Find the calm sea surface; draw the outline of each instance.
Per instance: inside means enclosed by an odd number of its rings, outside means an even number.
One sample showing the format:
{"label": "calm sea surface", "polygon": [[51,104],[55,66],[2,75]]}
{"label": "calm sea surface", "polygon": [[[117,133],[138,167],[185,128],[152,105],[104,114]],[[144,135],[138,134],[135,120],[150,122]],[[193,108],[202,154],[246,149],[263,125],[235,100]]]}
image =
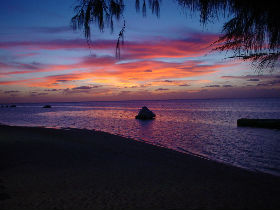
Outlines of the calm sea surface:
{"label": "calm sea surface", "polygon": [[[238,118],[276,118],[280,119],[280,99],[218,99],[214,100],[179,100],[157,101],[133,101],[111,102],[90,102],[68,103],[51,103],[52,109],[46,109],[42,108],[42,104],[17,104],[17,108],[0,108],[0,123],[12,125],[43,126],[49,127],[64,128],[68,127],[92,129],[99,130],[147,142],[156,145],[170,148],[182,152],[201,156],[210,159],[245,168],[255,171],[260,171],[280,176],[280,130],[270,129],[237,127],[236,122]],[[146,106],[157,115],[155,120],[147,121],[136,120],[135,116],[141,106]]]}

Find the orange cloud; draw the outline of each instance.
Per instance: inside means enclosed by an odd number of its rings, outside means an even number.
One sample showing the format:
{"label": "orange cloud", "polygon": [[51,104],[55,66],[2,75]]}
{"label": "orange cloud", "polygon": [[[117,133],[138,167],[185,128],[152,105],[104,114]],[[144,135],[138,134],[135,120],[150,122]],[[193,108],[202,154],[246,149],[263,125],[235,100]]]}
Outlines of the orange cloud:
{"label": "orange cloud", "polygon": [[[164,82],[160,83],[158,81],[181,79],[209,74],[217,71],[222,68],[231,66],[234,64],[223,64],[219,63],[206,65],[202,59],[190,60],[191,57],[198,57],[205,54],[208,50],[209,45],[218,37],[212,34],[192,34],[185,39],[175,40],[162,39],[146,41],[142,43],[130,41],[126,42],[125,46],[122,50],[122,56],[126,60],[117,60],[114,55],[108,56],[98,56],[99,51],[107,50],[113,52],[115,49],[115,41],[107,41],[101,40],[93,42],[94,50],[97,55],[86,57],[78,62],[73,64],[50,64],[32,63],[28,64],[24,63],[0,63],[0,69],[5,70],[0,73],[0,85],[20,85],[30,87],[36,87],[59,88],[63,89],[76,87],[77,84],[81,86],[87,83],[104,84],[116,87],[136,87],[141,88],[149,86],[165,86]],[[69,49],[73,50],[79,48],[88,50],[88,46],[82,40],[57,40],[50,42],[20,42],[0,43],[0,48],[17,48],[24,47],[30,50],[35,49],[46,50]],[[189,85],[185,82],[173,82],[171,85],[185,87]],[[165,87],[158,87],[157,90],[163,90]],[[16,76],[23,79],[12,79]],[[40,76],[43,71],[45,76]]]}
{"label": "orange cloud", "polygon": [[[99,58],[93,57],[91,58],[87,58],[83,61],[79,63],[71,65],[55,65],[40,69],[37,71],[43,72],[62,71],[71,69],[75,71],[61,75],[52,75],[43,77],[9,81],[0,81],[0,85],[19,84],[37,87],[48,87],[65,86],[67,81],[89,80],[98,83],[110,83],[114,85],[126,86],[130,86],[144,82],[151,82],[156,80],[173,79],[192,77],[208,74],[216,71],[221,68],[230,66],[234,64],[225,64],[203,65],[203,61],[186,61],[181,63],[146,60],[124,63],[114,63],[112,58]],[[19,74],[18,70],[15,74]],[[83,70],[76,70],[81,68]]]}

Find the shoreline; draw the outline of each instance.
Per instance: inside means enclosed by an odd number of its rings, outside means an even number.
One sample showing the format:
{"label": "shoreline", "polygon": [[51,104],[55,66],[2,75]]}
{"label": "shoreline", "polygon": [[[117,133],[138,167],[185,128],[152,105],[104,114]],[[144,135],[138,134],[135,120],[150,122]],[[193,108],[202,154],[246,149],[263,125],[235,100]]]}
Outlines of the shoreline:
{"label": "shoreline", "polygon": [[240,209],[244,208],[253,209],[280,209],[280,177],[258,172],[254,172],[222,163],[194,156],[166,148],[127,138],[99,131],[72,128],[58,129],[38,127],[0,125],[0,209],[49,209],[53,208],[64,209],[193,209]]}
{"label": "shoreline", "polygon": [[249,172],[256,173],[265,174],[277,177],[280,177],[280,175],[278,175],[274,173],[269,173],[264,171],[258,170],[253,170],[249,168],[244,167],[240,165],[235,165],[225,162],[218,160],[211,159],[202,155],[196,154],[188,151],[180,147],[176,150],[171,148],[166,147],[160,144],[154,144],[151,142],[143,140],[135,139],[131,137],[128,137],[104,131],[91,129],[81,128],[61,127],[40,126],[19,125],[12,125],[4,124],[0,123],[0,129],[2,125],[3,126],[11,127],[28,128],[50,129],[66,131],[77,130],[82,130],[89,131],[95,133],[102,133],[110,135],[113,137],[118,137],[129,140],[130,141],[141,142],[139,143],[147,144],[153,146],[157,148],[161,148],[168,151],[178,153],[180,154],[198,158],[204,160],[209,161],[227,166],[241,169]]}
{"label": "shoreline", "polygon": [[210,161],[232,167],[237,168],[248,171],[249,172],[256,173],[265,174],[273,176],[280,177],[280,174],[271,172],[267,172],[263,170],[254,170],[244,166],[238,164],[228,163],[221,160],[216,159],[212,159],[199,154],[196,154],[186,150],[180,147],[179,146],[177,150],[172,148],[165,147],[165,146],[160,144],[156,144],[151,142],[135,138],[129,137],[125,137],[127,136],[112,133],[104,131],[92,129],[83,128],[65,127],[54,127],[48,126],[18,125],[12,125],[0,123],[0,127],[3,126],[13,127],[30,128],[41,128],[46,129],[63,130],[61,131],[68,130],[84,130],[88,131],[97,132],[108,134],[114,136],[121,137],[119,138],[129,139],[130,141],[134,141],[139,142],[157,147],[158,148],[162,148],[172,152],[181,153],[179,154],[187,155],[198,158],[208,161]]}

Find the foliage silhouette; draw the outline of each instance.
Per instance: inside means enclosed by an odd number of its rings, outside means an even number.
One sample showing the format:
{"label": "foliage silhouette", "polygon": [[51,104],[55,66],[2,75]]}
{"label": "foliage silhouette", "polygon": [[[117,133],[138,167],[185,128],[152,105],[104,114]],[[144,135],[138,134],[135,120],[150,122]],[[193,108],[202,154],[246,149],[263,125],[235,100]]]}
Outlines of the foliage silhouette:
{"label": "foliage silhouette", "polygon": [[[206,24],[210,21],[214,20],[222,15],[230,18],[228,22],[224,23],[221,35],[215,43],[213,51],[232,51],[234,55],[230,58],[237,58],[251,61],[261,69],[269,67],[272,68],[279,63],[280,55],[280,8],[275,0],[258,1],[250,0],[176,0],[179,5],[191,12],[200,11],[200,19],[201,23]],[[113,32],[114,20],[120,20],[121,16],[124,23],[118,37],[116,49],[116,56],[119,57],[120,53],[120,44],[123,40],[125,29],[125,21],[123,16],[124,8],[124,4],[123,0],[81,0],[79,5],[75,8],[76,14],[72,19],[73,29],[84,29],[85,37],[90,40],[90,23],[97,23],[100,31],[103,31],[106,23]],[[148,0],[149,7],[154,15],[155,14],[158,18],[160,14],[160,4],[161,0]],[[136,13],[140,11],[140,4],[142,4],[142,15],[146,17],[146,0],[135,0]]]}

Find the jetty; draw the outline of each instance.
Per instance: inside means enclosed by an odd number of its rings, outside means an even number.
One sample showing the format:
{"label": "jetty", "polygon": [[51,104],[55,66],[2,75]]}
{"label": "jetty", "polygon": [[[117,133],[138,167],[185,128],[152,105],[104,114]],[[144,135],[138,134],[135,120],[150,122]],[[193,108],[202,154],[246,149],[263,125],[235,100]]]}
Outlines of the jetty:
{"label": "jetty", "polygon": [[276,129],[280,129],[280,119],[252,119],[242,118],[237,120],[237,126],[248,127],[252,127],[267,128]]}

